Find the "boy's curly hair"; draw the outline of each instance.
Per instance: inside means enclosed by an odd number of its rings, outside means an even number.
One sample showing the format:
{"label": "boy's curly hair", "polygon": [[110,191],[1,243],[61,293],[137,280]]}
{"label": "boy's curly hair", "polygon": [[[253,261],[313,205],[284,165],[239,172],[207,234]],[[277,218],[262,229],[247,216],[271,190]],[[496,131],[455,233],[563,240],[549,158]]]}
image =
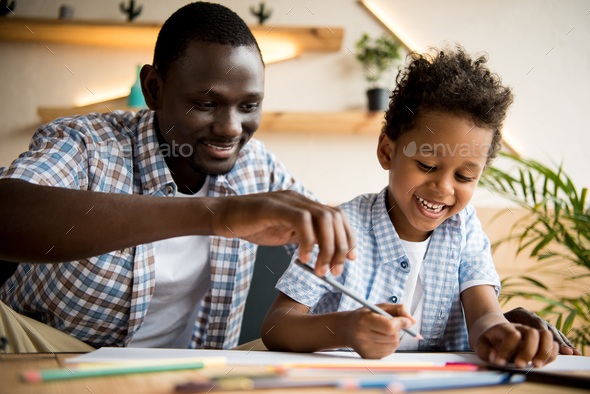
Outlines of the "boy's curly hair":
{"label": "boy's curly hair", "polygon": [[474,62],[461,46],[457,46],[455,50],[440,50],[435,56],[414,52],[407,55],[411,59],[410,64],[399,72],[396,80],[397,85],[392,94],[388,109],[385,115],[385,121],[382,131],[394,142],[404,133],[412,129],[421,113],[425,111],[434,110],[468,115],[477,126],[490,129],[493,133],[491,148],[486,164],[496,157],[500,147],[502,125],[509,107],[514,100],[510,89],[502,85],[500,77],[484,66],[488,59],[486,55],[479,56]]}

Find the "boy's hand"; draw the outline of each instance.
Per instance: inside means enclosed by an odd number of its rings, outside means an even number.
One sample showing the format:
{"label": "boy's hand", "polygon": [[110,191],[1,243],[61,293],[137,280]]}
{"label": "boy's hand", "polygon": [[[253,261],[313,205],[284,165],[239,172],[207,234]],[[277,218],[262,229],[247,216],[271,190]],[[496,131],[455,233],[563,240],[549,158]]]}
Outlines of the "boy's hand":
{"label": "boy's hand", "polygon": [[557,341],[559,345],[559,353],[566,355],[582,355],[581,351],[576,348],[563,333],[550,323],[537,315],[537,314],[521,307],[517,307],[508,312],[504,313],[504,317],[509,321],[513,323],[518,323],[540,330],[546,329],[552,332],[555,341]]}
{"label": "boy's hand", "polygon": [[481,334],[476,341],[474,349],[479,358],[500,366],[505,366],[509,361],[513,360],[515,365],[520,368],[524,368],[528,363],[532,361],[534,367],[541,367],[555,360],[558,354],[559,346],[553,339],[553,334],[547,330],[538,330],[525,326],[508,323],[501,323],[493,326]]}
{"label": "boy's hand", "polygon": [[346,343],[364,358],[375,359],[379,359],[389,355],[395,351],[399,345],[399,330],[411,327],[416,321],[407,313],[402,305],[379,304],[378,307],[395,317],[391,320],[381,315],[371,312],[368,308],[363,308],[350,312],[347,321]]}

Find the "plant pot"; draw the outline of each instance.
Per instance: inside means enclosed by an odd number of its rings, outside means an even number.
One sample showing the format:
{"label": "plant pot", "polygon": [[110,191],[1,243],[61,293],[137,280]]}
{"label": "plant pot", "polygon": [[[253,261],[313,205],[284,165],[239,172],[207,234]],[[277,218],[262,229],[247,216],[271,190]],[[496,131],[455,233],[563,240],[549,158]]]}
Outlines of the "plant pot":
{"label": "plant pot", "polygon": [[368,101],[368,107],[369,111],[376,111],[387,110],[389,103],[389,90],[384,88],[375,88],[367,91]]}

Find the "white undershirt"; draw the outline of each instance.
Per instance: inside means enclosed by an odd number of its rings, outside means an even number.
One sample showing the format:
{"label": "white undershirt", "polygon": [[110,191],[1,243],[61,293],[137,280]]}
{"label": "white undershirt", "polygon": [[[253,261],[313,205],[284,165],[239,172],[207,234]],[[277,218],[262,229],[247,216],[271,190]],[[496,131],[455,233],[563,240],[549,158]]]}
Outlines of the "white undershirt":
{"label": "white undershirt", "polygon": [[[424,270],[422,266],[422,262],[427,251],[430,239],[430,236],[427,240],[420,242],[413,242],[401,240],[402,245],[409,259],[410,269],[410,273],[405,286],[401,302],[405,307],[406,311],[412,315],[417,322],[411,327],[417,332],[421,331],[424,291]],[[409,335],[406,335],[404,331],[400,331],[400,344],[397,350],[417,350],[420,342],[416,339]]]}
{"label": "white undershirt", "polygon": [[[210,241],[208,236],[183,236],[154,242],[155,250],[155,285],[154,292],[144,319],[143,325],[133,337],[129,345],[131,347],[158,348],[185,348],[189,347],[201,300],[206,294],[211,286],[209,246]],[[203,197],[207,195],[209,176],[199,192],[194,195],[187,195],[177,192],[176,197]]]}

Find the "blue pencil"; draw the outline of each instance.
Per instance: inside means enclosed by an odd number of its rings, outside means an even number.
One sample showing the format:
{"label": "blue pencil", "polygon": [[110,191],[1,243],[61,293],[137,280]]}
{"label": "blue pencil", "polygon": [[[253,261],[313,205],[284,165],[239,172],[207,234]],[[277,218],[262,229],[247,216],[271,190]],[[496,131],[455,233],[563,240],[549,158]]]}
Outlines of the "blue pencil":
{"label": "blue pencil", "polygon": [[[321,277],[317,276],[321,279],[333,287],[339,290],[344,294],[352,298],[374,312],[383,315],[389,319],[393,319],[393,316],[392,316],[378,307],[370,303],[365,299],[361,296],[355,293],[351,290],[338,282],[329,277],[325,276]],[[309,266],[297,259],[295,263],[302,268],[311,273],[315,275],[314,270]],[[403,331],[416,338],[420,340],[424,338],[420,334],[415,332],[411,329],[402,329]]]}

